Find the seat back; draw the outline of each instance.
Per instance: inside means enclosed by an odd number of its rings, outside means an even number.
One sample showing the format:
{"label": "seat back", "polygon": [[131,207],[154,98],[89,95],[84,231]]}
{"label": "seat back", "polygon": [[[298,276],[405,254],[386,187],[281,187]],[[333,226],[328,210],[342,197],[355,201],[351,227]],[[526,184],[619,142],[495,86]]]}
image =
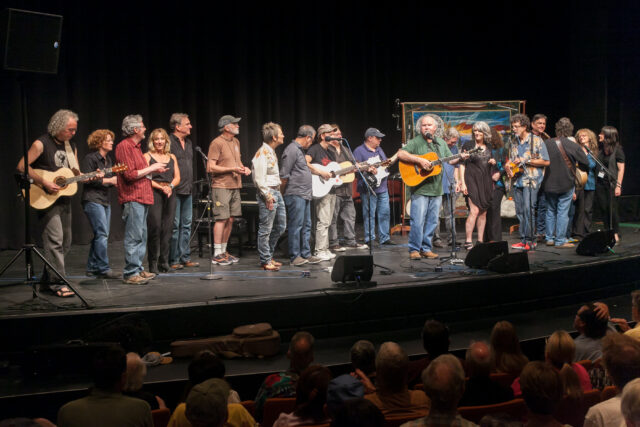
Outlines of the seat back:
{"label": "seat back", "polygon": [[554,414],[554,417],[563,424],[568,424],[574,427],[583,427],[585,416],[591,406],[592,406],[600,401],[600,390],[594,389],[584,393],[581,401],[576,404],[575,400],[564,397],[560,403]]}
{"label": "seat back", "polygon": [[246,401],[239,402],[253,417],[255,417],[255,402],[252,400],[248,400]]}
{"label": "seat back", "polygon": [[515,399],[510,401],[496,404],[477,406],[459,407],[458,411],[462,417],[475,423],[479,423],[480,419],[485,415],[497,413],[505,413],[517,420],[523,420],[527,412],[527,408],[523,399]]}
{"label": "seat back", "polygon": [[421,417],[416,417],[416,415],[411,415],[413,416],[386,416],[385,419],[385,427],[398,427],[405,423],[416,419]]}
{"label": "seat back", "polygon": [[167,408],[156,409],[151,411],[153,423],[154,427],[167,427],[171,414],[170,410]]}
{"label": "seat back", "polygon": [[587,359],[576,362],[576,363],[581,365],[588,371],[592,368],[593,364],[593,363],[591,360]]}
{"label": "seat back", "polygon": [[263,416],[262,427],[272,427],[273,423],[277,420],[281,413],[290,413],[294,411],[296,400],[295,396],[288,398],[271,398],[266,400],[264,405],[263,412]]}
{"label": "seat back", "polygon": [[614,397],[618,394],[618,390],[617,387],[613,386],[607,386],[602,390],[601,395],[601,401],[604,401],[610,399]]}
{"label": "seat back", "polygon": [[506,388],[510,388],[512,384],[516,377],[516,376],[510,373],[506,373],[501,372],[497,373],[491,373],[490,375],[490,379],[495,382],[499,383],[501,385]]}

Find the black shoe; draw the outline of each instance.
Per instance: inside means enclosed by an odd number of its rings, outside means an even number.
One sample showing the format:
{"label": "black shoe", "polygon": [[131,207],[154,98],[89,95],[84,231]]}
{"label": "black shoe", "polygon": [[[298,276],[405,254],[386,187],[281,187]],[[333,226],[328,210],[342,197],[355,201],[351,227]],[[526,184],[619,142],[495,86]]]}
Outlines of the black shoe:
{"label": "black shoe", "polygon": [[162,273],[168,273],[171,269],[169,265],[167,264],[163,264],[159,266],[159,272]]}
{"label": "black shoe", "polygon": [[385,241],[380,243],[380,246],[395,245],[396,245],[396,243],[390,239],[389,239]]}
{"label": "black shoe", "polygon": [[107,272],[97,274],[96,277],[106,279],[122,279],[122,275],[115,273],[111,270],[105,271]]}

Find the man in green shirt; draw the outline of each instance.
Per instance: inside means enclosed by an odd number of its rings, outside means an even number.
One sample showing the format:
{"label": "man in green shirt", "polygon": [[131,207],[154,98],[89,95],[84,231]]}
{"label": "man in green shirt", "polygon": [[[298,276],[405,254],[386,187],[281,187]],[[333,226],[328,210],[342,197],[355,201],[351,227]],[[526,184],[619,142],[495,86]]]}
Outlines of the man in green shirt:
{"label": "man in green shirt", "polygon": [[[420,184],[409,188],[411,193],[411,203],[409,245],[410,259],[417,260],[424,258],[438,258],[437,254],[432,251],[432,238],[439,223],[438,217],[441,204],[442,188],[442,173],[424,179]],[[437,116],[430,114],[426,114],[417,119],[416,128],[421,133],[409,141],[398,153],[398,159],[403,162],[415,164],[424,169],[430,170],[432,166],[431,161],[419,156],[432,152],[436,153],[438,158],[444,158],[452,155],[446,143],[442,138],[435,136],[438,126]],[[459,158],[450,162],[451,165],[457,163]],[[462,158],[466,158],[469,156],[463,153]]]}

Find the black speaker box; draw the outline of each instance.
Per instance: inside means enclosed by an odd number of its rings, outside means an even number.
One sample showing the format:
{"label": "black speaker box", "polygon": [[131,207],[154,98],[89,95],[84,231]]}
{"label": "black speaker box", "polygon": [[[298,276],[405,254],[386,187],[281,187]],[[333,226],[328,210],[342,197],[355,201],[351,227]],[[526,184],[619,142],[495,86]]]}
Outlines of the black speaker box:
{"label": "black speaker box", "polygon": [[472,268],[486,268],[490,260],[500,255],[508,253],[508,243],[505,241],[498,241],[500,242],[480,243],[476,244],[467,254],[465,261],[465,265]]}
{"label": "black speaker box", "polygon": [[369,255],[352,255],[348,256],[338,256],[335,260],[331,274],[331,280],[334,282],[360,282],[358,283],[369,282],[373,274],[373,257]]}
{"label": "black speaker box", "polygon": [[9,8],[4,10],[0,14],[0,38],[2,52],[3,68],[7,70],[53,74],[57,73],[62,24],[62,16]]}
{"label": "black speaker box", "polygon": [[516,253],[507,253],[498,256],[490,260],[487,267],[491,271],[501,273],[511,273],[529,271],[528,255],[527,252],[518,252]]}
{"label": "black speaker box", "polygon": [[576,253],[580,255],[591,256],[602,254],[606,252],[615,245],[614,231],[610,230],[601,231],[590,233],[579,243],[576,249]]}

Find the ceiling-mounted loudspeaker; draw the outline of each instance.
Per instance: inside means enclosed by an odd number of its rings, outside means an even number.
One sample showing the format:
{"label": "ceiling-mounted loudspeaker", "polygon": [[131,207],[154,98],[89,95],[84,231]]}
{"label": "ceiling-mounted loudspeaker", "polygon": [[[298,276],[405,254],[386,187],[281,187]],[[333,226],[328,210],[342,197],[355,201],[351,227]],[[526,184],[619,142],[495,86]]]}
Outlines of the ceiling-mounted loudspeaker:
{"label": "ceiling-mounted loudspeaker", "polygon": [[63,16],[9,8],[0,12],[0,30],[3,68],[6,70],[28,72],[57,74]]}

